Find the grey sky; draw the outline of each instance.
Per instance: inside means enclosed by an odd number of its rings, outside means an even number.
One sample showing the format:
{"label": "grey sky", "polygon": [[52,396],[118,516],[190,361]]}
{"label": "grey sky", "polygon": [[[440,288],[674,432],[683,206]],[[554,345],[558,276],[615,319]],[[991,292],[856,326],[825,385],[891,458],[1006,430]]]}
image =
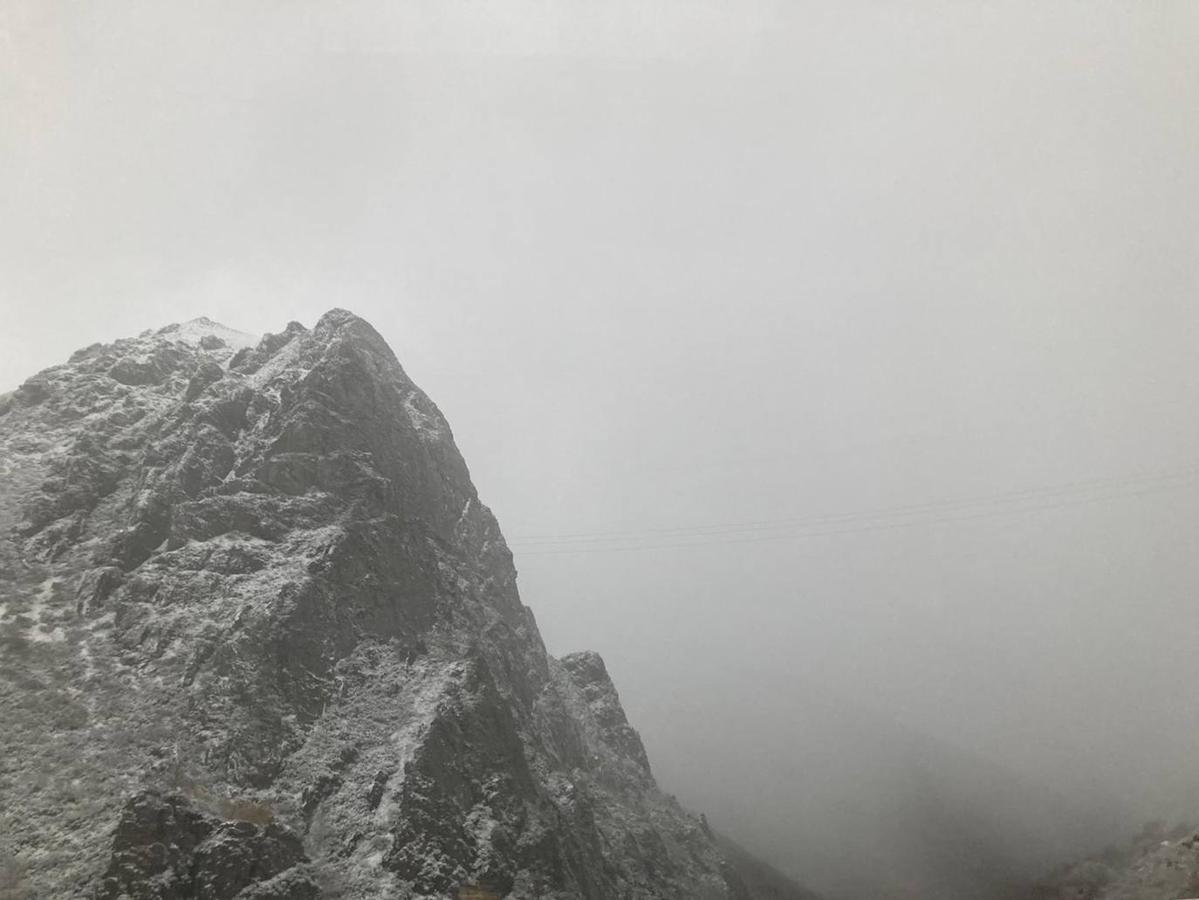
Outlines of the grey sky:
{"label": "grey sky", "polygon": [[[1140,812],[1167,808],[1194,779],[1196,646],[1199,278],[1199,6],[1189,3],[548,2],[254,3],[0,2],[0,385],[4,390],[83,345],[202,315],[257,333],[343,305],[370,319],[449,418],[478,485],[515,547],[522,587],[553,652],[592,646],[604,653],[662,780],[686,799],[743,823],[749,797],[834,804],[801,782],[853,777],[819,769],[843,737],[814,710],[828,697],[882,715],[1077,795],[1098,782]],[[676,542],[665,529],[797,519],[934,504],[918,516],[850,519],[841,533],[778,540],[786,528],[721,529]],[[529,537],[618,532],[625,540],[533,545]],[[785,863],[786,836],[768,850]]]}

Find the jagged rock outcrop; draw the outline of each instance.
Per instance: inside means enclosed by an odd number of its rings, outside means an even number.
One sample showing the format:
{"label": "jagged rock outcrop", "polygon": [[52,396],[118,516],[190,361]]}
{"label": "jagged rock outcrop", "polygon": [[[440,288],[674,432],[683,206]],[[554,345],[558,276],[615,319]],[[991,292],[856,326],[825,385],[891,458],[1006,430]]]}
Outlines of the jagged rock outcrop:
{"label": "jagged rock outcrop", "polygon": [[295,323],[256,342],[204,319],[81,351],[0,399],[0,858],[12,859],[29,897],[249,898],[492,896],[518,898],[754,898],[705,826],[657,789],[645,753],[598,655],[547,656],[532,615],[518,597],[513,559],[490,511],[481,504],[445,420],[367,322],[335,309],[309,330]]}
{"label": "jagged rock outcrop", "polygon": [[114,832],[110,862],[95,893],[96,900],[191,900],[230,900],[234,898],[265,900],[315,900],[320,894],[319,886],[304,869],[307,862],[300,839],[292,832],[272,822],[225,821],[199,811],[185,796],[147,792],[137,794],[127,802]]}

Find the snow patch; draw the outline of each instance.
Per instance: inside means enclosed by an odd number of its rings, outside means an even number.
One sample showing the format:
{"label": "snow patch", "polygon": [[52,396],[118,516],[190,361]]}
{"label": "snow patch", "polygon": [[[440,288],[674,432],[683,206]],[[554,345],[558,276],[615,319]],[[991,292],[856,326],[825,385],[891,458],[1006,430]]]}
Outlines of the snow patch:
{"label": "snow patch", "polygon": [[405,397],[403,401],[404,408],[412,425],[422,439],[432,441],[439,441],[443,435],[443,426],[437,417],[420,408],[417,404],[417,391],[411,391]]}
{"label": "snow patch", "polygon": [[44,580],[39,587],[37,592],[32,599],[32,603],[25,615],[33,621],[33,625],[28,628],[26,636],[28,640],[38,643],[53,643],[65,641],[66,636],[62,627],[58,626],[51,628],[48,622],[42,621],[48,617],[50,603],[53,597],[54,586],[59,579],[51,577]]}
{"label": "snow patch", "polygon": [[273,393],[273,399],[278,401],[279,387],[271,384],[273,380],[287,372],[292,382],[300,382],[311,370],[312,366],[301,364],[301,352],[303,344],[302,335],[294,335],[284,346],[279,349],[254,373],[247,380],[248,384],[269,395]]}
{"label": "snow patch", "polygon": [[[93,657],[88,640],[84,639],[79,642],[77,656],[81,670],[80,683],[87,685],[91,683],[92,679],[99,673]],[[95,703],[93,699],[90,705],[94,707]]]}
{"label": "snow patch", "polygon": [[60,626],[48,631],[35,630],[30,630],[27,635],[27,639],[36,643],[56,643],[65,641],[66,637],[64,630]]}
{"label": "snow patch", "polygon": [[233,329],[205,317],[200,317],[186,322],[169,325],[159,330],[156,335],[198,346],[204,337],[216,337],[223,341],[227,347],[237,350],[256,345],[260,337]]}

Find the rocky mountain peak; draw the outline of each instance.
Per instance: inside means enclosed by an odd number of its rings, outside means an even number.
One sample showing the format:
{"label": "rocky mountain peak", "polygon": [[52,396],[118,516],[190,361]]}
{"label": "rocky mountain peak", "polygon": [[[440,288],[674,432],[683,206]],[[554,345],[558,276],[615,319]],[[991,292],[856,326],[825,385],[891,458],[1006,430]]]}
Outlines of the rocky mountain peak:
{"label": "rocky mountain peak", "polygon": [[445,419],[367,322],[344,310],[331,310],[310,330],[297,323],[257,339],[203,318],[84,349],[0,399],[0,715],[6,723],[0,789],[0,855],[37,897],[251,898],[496,896],[516,898],[751,897],[703,824],[658,790],[642,745],[597,654],[548,657],[532,615],[519,599],[512,556],[490,511],[481,503]]}
{"label": "rocky mountain peak", "polygon": [[158,330],[155,335],[178,341],[196,344],[211,350],[227,347],[236,350],[256,344],[259,339],[253,335],[235,330],[206,317],[199,317],[182,323],[172,324]]}

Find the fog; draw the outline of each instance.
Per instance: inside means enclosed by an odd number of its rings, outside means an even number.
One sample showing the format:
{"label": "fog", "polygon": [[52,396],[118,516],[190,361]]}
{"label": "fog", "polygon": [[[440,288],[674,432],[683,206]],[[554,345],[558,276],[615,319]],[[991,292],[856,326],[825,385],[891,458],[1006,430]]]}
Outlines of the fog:
{"label": "fog", "polygon": [[1199,512],[1199,164],[1199,6],[1186,3],[938,3],[511,0],[383,3],[52,3],[0,2],[0,390],[92,343],[203,315],[257,333],[343,305],[370,320],[449,419],[483,498],[498,515],[551,653],[590,647],[603,653],[663,785],[752,850],[831,895],[870,888],[870,866],[902,870],[911,815],[953,829],[970,818],[1004,859],[1076,852],[1154,818],[1182,818],[1199,810],[1196,516]]}

